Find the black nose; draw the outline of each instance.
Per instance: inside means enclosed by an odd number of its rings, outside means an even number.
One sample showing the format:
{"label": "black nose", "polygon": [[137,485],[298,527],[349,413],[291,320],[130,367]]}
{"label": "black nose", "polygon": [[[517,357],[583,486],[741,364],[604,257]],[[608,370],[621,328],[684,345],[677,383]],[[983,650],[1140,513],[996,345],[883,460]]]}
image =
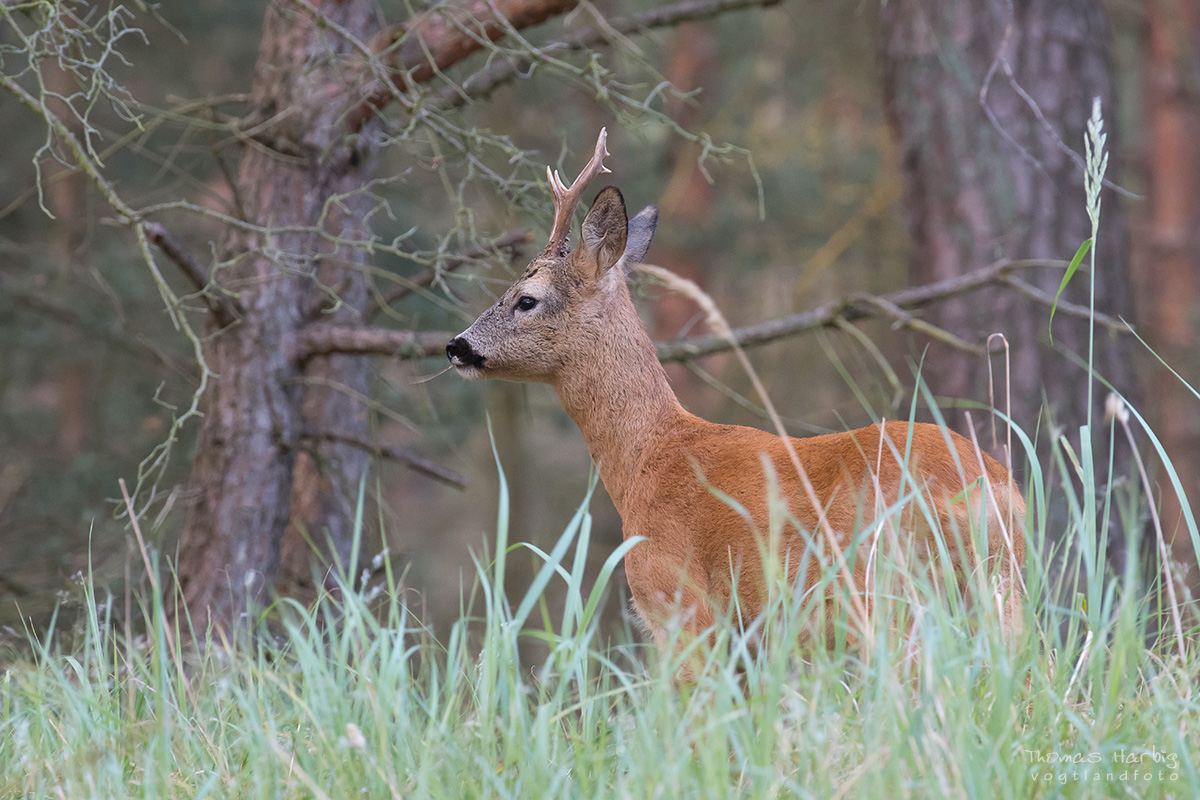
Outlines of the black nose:
{"label": "black nose", "polygon": [[469,342],[460,336],[456,336],[450,341],[446,348],[447,357],[453,365],[458,366],[482,367],[485,358],[474,351]]}

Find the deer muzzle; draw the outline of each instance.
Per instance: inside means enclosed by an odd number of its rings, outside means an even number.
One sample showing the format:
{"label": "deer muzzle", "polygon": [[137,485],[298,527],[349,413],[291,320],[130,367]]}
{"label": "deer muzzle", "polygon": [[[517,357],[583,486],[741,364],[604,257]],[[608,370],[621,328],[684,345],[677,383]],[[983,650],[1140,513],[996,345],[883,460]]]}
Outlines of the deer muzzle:
{"label": "deer muzzle", "polygon": [[485,358],[474,350],[468,340],[461,335],[451,339],[446,348],[447,357],[452,365],[458,370],[482,369]]}

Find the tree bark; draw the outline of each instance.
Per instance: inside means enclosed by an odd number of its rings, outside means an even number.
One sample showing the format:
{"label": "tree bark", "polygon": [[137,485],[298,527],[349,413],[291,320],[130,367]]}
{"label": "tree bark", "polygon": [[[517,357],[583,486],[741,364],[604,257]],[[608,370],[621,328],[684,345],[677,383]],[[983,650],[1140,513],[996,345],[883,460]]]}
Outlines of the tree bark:
{"label": "tree bark", "polygon": [[[1086,211],[1081,160],[1083,140],[1094,97],[1100,97],[1109,120],[1115,118],[1102,5],[1088,0],[990,0],[976,5],[934,0],[896,0],[885,4],[881,20],[885,102],[903,162],[912,238],[912,276],[916,284],[949,278],[1001,258],[1069,259],[1091,232]],[[1056,428],[1072,434],[1088,420],[1086,371],[1054,351],[1061,349],[1088,358],[1088,322],[1056,315],[1050,344],[1048,309],[1017,293],[997,288],[936,306],[929,315],[935,324],[969,341],[981,341],[991,332],[1003,332],[1011,348],[1013,417],[1028,431],[1036,426],[1044,404]],[[1132,304],[1127,273],[1126,228],[1118,198],[1105,189],[1097,254],[1096,309],[1131,319]],[[987,361],[933,342],[924,374],[937,395],[986,401],[988,394]],[[1095,369],[1128,396],[1135,392],[1132,352],[1127,339],[1096,330]],[[1082,269],[1063,296],[1086,307],[1089,277]],[[1029,277],[1037,288],[1054,295],[1063,274],[1047,271]],[[1090,422],[1102,423],[1104,393],[1100,386]],[[1003,361],[997,358],[997,385],[1003,385]],[[1117,169],[1110,163],[1108,178],[1115,182]],[[975,413],[975,423],[982,425],[988,415]]]}
{"label": "tree bark", "polygon": [[[367,453],[334,441],[313,442],[313,453],[301,454],[301,435],[310,427],[336,423],[339,434],[366,435],[365,409],[331,386],[342,385],[359,394],[367,392],[366,362],[349,356],[320,356],[300,365],[285,346],[328,299],[321,287],[333,287],[342,301],[332,320],[354,319],[366,303],[363,251],[347,243],[364,241],[368,197],[361,191],[372,175],[378,146],[368,127],[354,138],[345,133],[342,71],[352,44],[314,21],[296,5],[273,3],[269,6],[249,104],[252,118],[278,120],[257,136],[258,146],[246,149],[238,169],[238,190],[247,220],[269,233],[229,227],[219,248],[222,264],[212,277],[217,286],[237,297],[242,313],[235,323],[218,332],[212,323],[204,357],[215,375],[202,401],[204,416],[191,484],[199,491],[183,533],[178,568],[183,600],[198,632],[211,623],[228,630],[260,600],[275,578],[284,530],[290,524],[343,558],[350,552],[346,488],[356,486],[367,467]],[[320,3],[319,10],[341,30],[366,40],[377,22],[373,0]],[[307,567],[307,547],[298,543],[288,549],[293,577]]]}
{"label": "tree bark", "polygon": [[[661,217],[672,221],[675,236],[662,236],[655,249],[655,261],[683,278],[705,288],[713,254],[688,240],[686,232],[712,226],[715,190],[698,167],[699,148],[693,145],[666,149],[663,155],[661,167],[667,178],[659,203]],[[666,79],[681,92],[695,92],[702,88],[715,94],[718,77],[712,36],[700,22],[687,22],[678,26],[670,35],[664,71]],[[676,338],[696,320],[697,310],[693,300],[677,293],[664,293],[654,301],[652,336],[657,339]],[[684,405],[704,416],[703,395],[698,392],[700,382],[694,373],[681,364],[667,364],[666,368],[671,383]],[[695,125],[703,108],[699,102],[689,102],[673,95],[668,102],[669,114],[683,126]]]}
{"label": "tree bark", "polygon": [[[893,0],[882,9],[882,43],[885,102],[903,162],[912,238],[912,277],[918,283],[947,278],[1000,258],[1068,259],[1091,233],[1084,192],[1082,155],[1086,123],[1098,97],[1109,120],[1116,119],[1107,53],[1108,34],[1102,5],[1091,0],[988,0],[970,5],[947,0]],[[935,325],[969,341],[983,341],[991,332],[1003,332],[1011,349],[1011,413],[1016,424],[1038,435],[1040,462],[1046,465],[1051,442],[1064,433],[1078,453],[1080,426],[1091,422],[1097,485],[1103,493],[1111,447],[1117,482],[1132,474],[1131,450],[1122,435],[1110,441],[1104,419],[1106,389],[1097,383],[1090,415],[1087,368],[1090,329],[1086,320],[1055,315],[1050,342],[1048,309],[1015,292],[988,290],[963,300],[939,304],[930,316]],[[1117,196],[1105,189],[1096,251],[1095,309],[1132,320],[1132,301],[1127,269],[1126,225]],[[935,342],[930,345],[924,375],[936,395],[988,402],[988,361]],[[1096,329],[1094,369],[1130,400],[1138,401],[1131,339]],[[1124,569],[1127,541],[1144,550],[1143,532],[1121,526],[1113,505],[1107,561],[1118,574]],[[1062,297],[1087,307],[1090,277],[1086,268],[1078,273]],[[1068,530],[1069,511],[1059,491],[1050,507],[1050,533]],[[996,407],[1004,411],[1006,394],[1003,356],[995,358]],[[1054,295],[1062,275],[1046,272],[1030,277],[1036,289]],[[985,447],[991,444],[989,413],[972,414],[978,439]],[[946,413],[955,427],[966,428],[964,412]],[[1118,182],[1114,158],[1106,177]],[[1021,453],[1012,457],[1020,478]],[[1060,479],[1055,469],[1048,470],[1051,483]],[[1108,151],[1117,151],[1110,134]]]}
{"label": "tree bark", "polygon": [[[1192,380],[1200,371],[1195,345],[1200,309],[1200,55],[1200,3],[1195,0],[1145,0],[1147,43],[1146,97],[1148,190],[1146,252],[1142,260],[1149,322],[1147,334],[1153,346],[1172,368]],[[1164,369],[1157,369],[1152,378],[1158,405],[1157,430],[1186,490],[1194,500],[1200,492],[1200,421],[1195,412],[1195,399],[1179,379]],[[1163,523],[1168,541],[1174,541],[1179,563],[1196,565],[1188,535],[1181,526],[1181,502],[1163,481]]]}
{"label": "tree bark", "polygon": [[[272,586],[309,600],[321,583],[331,590],[334,566],[354,576],[357,565],[350,563],[357,491],[369,467],[367,409],[369,371],[365,351],[343,352],[323,330],[359,341],[369,306],[366,263],[369,214],[375,201],[367,190],[379,155],[375,111],[413,82],[424,80],[509,30],[534,24],[574,6],[578,0],[510,0],[494,6],[473,0],[450,1],[381,34],[375,0],[309,0],[303,3],[273,1],[268,8],[247,114],[255,133],[240,162],[236,189],[248,227],[229,227],[219,247],[220,262],[209,276],[182,254],[172,254],[167,236],[155,240],[195,281],[209,277],[215,286],[204,355],[212,374],[201,402],[203,417],[191,481],[195,497],[181,539],[177,576],[184,609],[199,634],[212,625],[224,631],[240,628],[244,613],[258,605]],[[429,345],[417,335],[389,331],[388,340]]]}
{"label": "tree bark", "polygon": [[[55,218],[54,237],[51,246],[52,257],[56,260],[54,275],[65,285],[70,285],[86,274],[82,249],[87,225],[85,195],[87,188],[85,177],[80,172],[70,172],[46,185],[46,201]],[[58,418],[58,454],[63,463],[68,464],[79,455],[93,438],[94,426],[92,395],[93,378],[88,363],[78,358],[69,358],[59,365],[56,385]],[[42,65],[44,85],[55,94],[47,98],[49,108],[61,117],[76,137],[80,134],[78,121],[60,98],[72,96],[76,89],[72,76],[55,62],[47,61]],[[64,351],[74,351],[75,347],[67,346]]]}

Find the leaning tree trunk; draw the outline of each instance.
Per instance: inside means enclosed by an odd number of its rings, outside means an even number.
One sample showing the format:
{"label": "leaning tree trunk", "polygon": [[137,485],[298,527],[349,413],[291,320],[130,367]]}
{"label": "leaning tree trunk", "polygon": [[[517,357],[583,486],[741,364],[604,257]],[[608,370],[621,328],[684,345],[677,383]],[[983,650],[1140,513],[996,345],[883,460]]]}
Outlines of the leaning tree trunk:
{"label": "leaning tree trunk", "polygon": [[[268,9],[249,105],[249,117],[260,129],[243,155],[237,178],[238,199],[248,227],[230,227],[220,246],[222,265],[212,274],[215,285],[237,300],[235,317],[219,331],[215,322],[203,354],[213,374],[203,400],[204,417],[191,482],[198,492],[182,537],[179,573],[184,603],[199,631],[210,622],[226,629],[270,587],[279,564],[283,531],[291,523],[297,543],[291,548],[294,573],[307,567],[305,536],[322,548],[327,542],[343,560],[349,551],[348,487],[356,487],[367,466],[367,457],[344,444],[306,439],[310,429],[366,438],[365,411],[340,386],[365,395],[368,364],[362,357],[329,354],[299,364],[290,346],[297,331],[325,308],[331,290],[342,300],[335,316],[354,319],[366,300],[364,250],[348,244],[364,241],[367,197],[362,190],[375,166],[377,145],[369,125],[355,136],[348,136],[340,72],[353,48],[329,27],[317,27],[302,6],[272,3]],[[328,20],[363,41],[377,24],[374,0],[317,3]]]}
{"label": "leaning tree trunk", "polygon": [[[994,0],[968,4],[947,0],[890,0],[882,13],[882,52],[886,106],[900,149],[906,184],[906,205],[911,216],[913,280],[919,283],[951,277],[1001,259],[1069,259],[1092,232],[1086,211],[1081,160],[1085,129],[1094,97],[1099,97],[1110,121],[1115,118],[1102,5],[1091,0]],[[1051,429],[1076,438],[1079,426],[1088,422],[1088,374],[1058,349],[1088,358],[1088,321],[1056,313],[1051,344],[1048,308],[1012,290],[996,288],[942,304],[929,314],[933,323],[973,342],[1002,331],[1011,346],[1013,418],[1032,432],[1045,405],[1055,428],[1042,427],[1042,443]],[[1132,306],[1127,272],[1126,229],[1118,198],[1106,189],[1097,250],[1096,309],[1130,318]],[[987,402],[987,361],[934,342],[930,348],[925,375],[936,394]],[[1094,367],[1128,397],[1135,389],[1131,343],[1098,329]],[[1064,273],[1058,270],[1033,270],[1020,276],[1042,294],[1053,296]],[[1087,306],[1089,277],[1083,269],[1063,297]],[[1104,390],[1098,385],[1090,422],[1102,425]],[[1003,381],[1003,361],[997,358],[997,386]],[[1108,178],[1116,181],[1116,169],[1110,164]],[[975,412],[977,426],[988,415]]]}

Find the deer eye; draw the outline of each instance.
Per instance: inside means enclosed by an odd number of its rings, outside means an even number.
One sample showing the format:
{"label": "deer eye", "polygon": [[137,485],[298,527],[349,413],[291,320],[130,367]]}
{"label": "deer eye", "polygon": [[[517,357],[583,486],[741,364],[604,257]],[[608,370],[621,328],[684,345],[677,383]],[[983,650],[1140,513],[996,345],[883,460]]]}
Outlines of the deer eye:
{"label": "deer eye", "polygon": [[521,311],[528,311],[533,309],[538,304],[538,300],[535,298],[527,295],[519,298],[516,304],[516,308]]}

